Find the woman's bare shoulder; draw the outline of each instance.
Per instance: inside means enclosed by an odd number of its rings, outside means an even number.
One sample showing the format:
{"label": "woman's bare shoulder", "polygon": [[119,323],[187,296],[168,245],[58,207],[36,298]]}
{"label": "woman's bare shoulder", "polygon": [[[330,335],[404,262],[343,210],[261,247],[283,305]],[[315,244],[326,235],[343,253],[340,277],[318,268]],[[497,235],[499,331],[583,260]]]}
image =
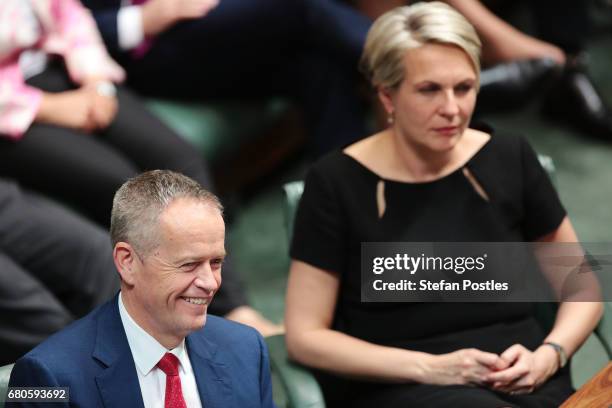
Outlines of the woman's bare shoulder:
{"label": "woman's bare shoulder", "polygon": [[358,141],[346,147],[343,151],[343,153],[351,157],[357,161],[367,166],[377,159],[377,152],[379,153],[384,132],[380,132]]}
{"label": "woman's bare shoulder", "polygon": [[481,149],[485,144],[489,142],[491,138],[491,134],[477,129],[468,128],[465,132],[464,139],[469,150],[477,151]]}

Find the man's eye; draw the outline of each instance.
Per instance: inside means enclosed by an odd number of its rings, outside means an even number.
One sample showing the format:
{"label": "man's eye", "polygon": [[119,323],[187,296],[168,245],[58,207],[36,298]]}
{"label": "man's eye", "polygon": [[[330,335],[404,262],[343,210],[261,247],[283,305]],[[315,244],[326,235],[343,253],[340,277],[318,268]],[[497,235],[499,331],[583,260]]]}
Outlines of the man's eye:
{"label": "man's eye", "polygon": [[199,264],[199,262],[191,262],[181,265],[181,268],[185,270],[191,270],[196,268]]}
{"label": "man's eye", "polygon": [[211,265],[214,267],[221,267],[224,261],[224,260],[220,258],[218,259],[214,259],[211,261]]}

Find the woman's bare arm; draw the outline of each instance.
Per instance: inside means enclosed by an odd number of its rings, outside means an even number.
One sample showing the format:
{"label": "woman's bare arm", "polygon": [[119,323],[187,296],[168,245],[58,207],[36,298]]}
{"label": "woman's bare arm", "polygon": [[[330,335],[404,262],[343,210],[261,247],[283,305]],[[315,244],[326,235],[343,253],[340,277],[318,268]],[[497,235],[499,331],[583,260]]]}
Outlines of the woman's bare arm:
{"label": "woman's bare arm", "polygon": [[289,354],[294,360],[309,366],[347,376],[387,382],[413,382],[437,384],[480,384],[489,373],[496,369],[502,369],[503,360],[497,355],[474,349],[465,349],[442,355],[436,355],[373,344],[331,329],[339,286],[339,280],[336,274],[315,267],[300,261],[292,261],[288,285],[286,308],[286,338]]}

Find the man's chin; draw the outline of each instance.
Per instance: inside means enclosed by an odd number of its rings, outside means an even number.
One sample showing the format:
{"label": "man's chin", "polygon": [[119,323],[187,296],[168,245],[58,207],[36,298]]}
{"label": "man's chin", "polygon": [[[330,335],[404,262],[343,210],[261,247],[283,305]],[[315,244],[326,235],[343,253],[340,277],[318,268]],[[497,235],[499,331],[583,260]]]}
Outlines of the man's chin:
{"label": "man's chin", "polygon": [[197,319],[192,319],[189,321],[184,321],[179,325],[180,329],[178,330],[182,332],[182,337],[186,337],[193,333],[202,329],[205,325],[207,319],[205,314],[204,316],[200,317]]}
{"label": "man's chin", "polygon": [[201,329],[205,326],[207,319],[207,314],[206,312],[201,316],[200,316],[195,319],[194,320],[191,325],[190,324],[192,330],[190,331],[196,331]]}

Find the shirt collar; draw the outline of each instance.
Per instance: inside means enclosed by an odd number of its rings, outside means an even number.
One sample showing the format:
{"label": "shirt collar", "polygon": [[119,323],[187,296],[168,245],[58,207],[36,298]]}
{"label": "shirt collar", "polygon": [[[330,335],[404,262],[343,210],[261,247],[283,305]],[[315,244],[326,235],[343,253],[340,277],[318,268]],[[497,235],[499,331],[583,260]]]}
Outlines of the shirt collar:
{"label": "shirt collar", "polygon": [[138,325],[129,314],[122,300],[121,292],[118,297],[118,303],[120,316],[127,338],[135,364],[139,372],[144,376],[148,375],[164,355],[165,353],[169,352],[175,355],[179,359],[180,365],[180,369],[184,374],[188,366],[188,358],[185,346],[184,338],[179,345],[172,350],[168,350],[153,337]]}

